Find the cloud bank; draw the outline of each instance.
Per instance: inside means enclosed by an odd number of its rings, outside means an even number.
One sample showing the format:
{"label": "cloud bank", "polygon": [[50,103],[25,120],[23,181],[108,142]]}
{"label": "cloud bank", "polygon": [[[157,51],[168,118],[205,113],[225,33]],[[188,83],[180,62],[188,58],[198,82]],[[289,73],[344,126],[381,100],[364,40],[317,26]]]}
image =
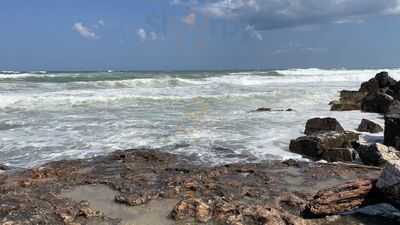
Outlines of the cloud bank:
{"label": "cloud bank", "polygon": [[379,15],[395,15],[400,13],[400,0],[232,0],[190,1],[177,0],[173,2],[176,5],[192,4],[193,9],[200,13],[210,17],[236,21],[252,27],[256,30],[266,30],[284,28],[297,27],[316,24],[350,22],[352,21],[359,22],[370,16]]}

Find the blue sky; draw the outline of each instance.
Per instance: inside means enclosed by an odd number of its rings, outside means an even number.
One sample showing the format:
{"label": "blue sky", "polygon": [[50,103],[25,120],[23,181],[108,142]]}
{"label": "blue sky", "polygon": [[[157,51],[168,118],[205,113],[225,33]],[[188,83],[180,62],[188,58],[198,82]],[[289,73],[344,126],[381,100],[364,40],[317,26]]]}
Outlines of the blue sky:
{"label": "blue sky", "polygon": [[325,68],[398,67],[400,47],[400,0],[394,0],[209,0],[90,0],[65,0],[61,1],[47,0],[1,0],[0,5],[0,70],[103,70],[107,69],[134,70],[237,69],[318,67]]}

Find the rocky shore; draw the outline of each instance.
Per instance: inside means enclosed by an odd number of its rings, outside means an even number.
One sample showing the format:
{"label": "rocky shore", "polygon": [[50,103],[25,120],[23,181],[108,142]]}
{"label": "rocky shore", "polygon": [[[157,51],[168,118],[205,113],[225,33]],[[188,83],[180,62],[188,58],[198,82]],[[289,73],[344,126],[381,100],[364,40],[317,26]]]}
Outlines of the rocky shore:
{"label": "rocky shore", "polygon": [[[9,225],[42,224],[55,225],[60,224],[77,225],[81,224],[120,225],[218,224],[235,225],[361,225],[388,225],[400,223],[400,154],[400,84],[383,71],[363,84],[358,91],[342,91],[340,100],[332,102],[332,110],[357,110],[385,114],[385,128],[370,120],[363,120],[355,131],[346,131],[335,118],[314,118],[307,121],[303,136],[291,141],[290,151],[303,155],[309,161],[271,161],[255,164],[235,164],[213,167],[192,165],[190,158],[146,149],[137,149],[115,152],[109,155],[87,159],[52,162],[32,169],[18,169],[0,166],[0,224]],[[379,133],[384,131],[384,143],[367,143],[360,140],[360,132]],[[268,112],[273,110],[269,108],[260,108],[255,112]]]}

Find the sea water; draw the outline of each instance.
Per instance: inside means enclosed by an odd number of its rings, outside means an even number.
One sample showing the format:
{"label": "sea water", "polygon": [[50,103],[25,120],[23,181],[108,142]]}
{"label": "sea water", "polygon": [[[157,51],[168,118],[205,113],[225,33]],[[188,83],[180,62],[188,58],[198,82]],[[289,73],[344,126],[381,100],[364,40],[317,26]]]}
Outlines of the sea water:
{"label": "sea water", "polygon": [[[314,69],[292,69],[288,70],[260,71],[126,72],[111,71],[103,72],[26,72],[6,71],[0,72],[0,163],[16,166],[31,167],[53,160],[92,157],[123,149],[155,149],[192,157],[196,162],[212,165],[239,162],[254,162],[271,159],[301,158],[301,156],[288,152],[289,141],[303,134],[305,122],[310,118],[330,116],[338,119],[347,130],[354,130],[364,117],[382,124],[384,120],[377,114],[362,113],[358,111],[344,112],[331,112],[328,103],[338,98],[340,90],[345,89],[357,90],[362,82],[371,78],[382,69],[355,70],[335,69],[330,70]],[[261,107],[266,107],[278,110],[292,109],[295,111],[249,112]],[[396,79],[400,79],[400,69],[385,69]]]}

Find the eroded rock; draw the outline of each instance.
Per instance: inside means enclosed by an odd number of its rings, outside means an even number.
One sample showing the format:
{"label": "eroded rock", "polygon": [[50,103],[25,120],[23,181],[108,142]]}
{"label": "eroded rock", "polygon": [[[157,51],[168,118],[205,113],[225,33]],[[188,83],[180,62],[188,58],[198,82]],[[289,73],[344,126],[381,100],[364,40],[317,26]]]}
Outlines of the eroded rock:
{"label": "eroded rock", "polygon": [[304,133],[307,135],[309,135],[322,132],[333,131],[340,132],[344,132],[344,130],[340,123],[334,118],[328,118],[314,118],[307,121]]}
{"label": "eroded rock", "polygon": [[292,152],[307,156],[312,158],[316,160],[324,159],[328,161],[353,161],[357,157],[352,147],[352,142],[359,140],[359,135],[353,132],[346,131],[342,133],[332,132],[321,133],[308,136],[301,137],[291,141],[289,148]]}
{"label": "eroded rock", "polygon": [[347,212],[360,207],[367,204],[372,198],[371,196],[375,190],[375,186],[376,180],[364,179],[346,183],[346,184],[338,186],[319,191],[313,198],[313,200],[307,205],[305,213],[310,216],[314,216],[318,217],[321,216],[336,215],[340,213]]}

